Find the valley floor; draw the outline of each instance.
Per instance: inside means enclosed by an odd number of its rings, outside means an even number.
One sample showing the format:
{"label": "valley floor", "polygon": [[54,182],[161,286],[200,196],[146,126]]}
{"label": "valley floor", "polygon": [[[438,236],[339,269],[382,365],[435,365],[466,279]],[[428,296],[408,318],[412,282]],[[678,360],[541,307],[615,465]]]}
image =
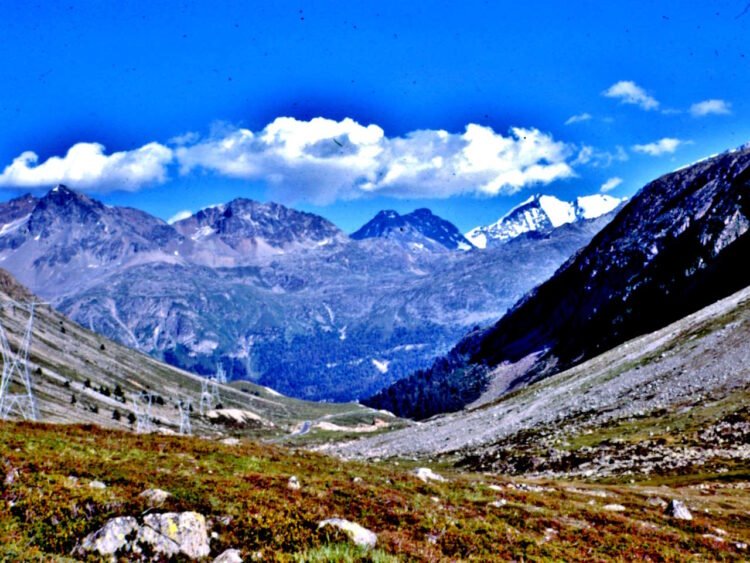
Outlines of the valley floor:
{"label": "valley floor", "polygon": [[[736,467],[731,471],[669,477],[631,476],[607,481],[509,478],[498,474],[462,472],[432,464],[432,469],[447,480],[420,480],[414,473],[416,464],[404,461],[372,462],[344,461],[314,453],[242,440],[211,440],[159,435],[139,435],[92,426],[0,422],[0,560],[21,561],[76,560],[110,560],[78,549],[86,536],[116,517],[144,518],[166,512],[203,514],[211,535],[209,561],[230,548],[238,549],[243,559],[279,561],[579,561],[666,561],[747,560],[750,555],[750,470]],[[377,534],[377,545],[369,550],[352,545],[344,533],[318,524],[335,516],[355,522]],[[683,501],[692,515],[691,521],[667,515],[671,501]],[[171,495],[156,502],[140,493],[158,487]],[[121,560],[134,560],[134,552],[119,552]]]}

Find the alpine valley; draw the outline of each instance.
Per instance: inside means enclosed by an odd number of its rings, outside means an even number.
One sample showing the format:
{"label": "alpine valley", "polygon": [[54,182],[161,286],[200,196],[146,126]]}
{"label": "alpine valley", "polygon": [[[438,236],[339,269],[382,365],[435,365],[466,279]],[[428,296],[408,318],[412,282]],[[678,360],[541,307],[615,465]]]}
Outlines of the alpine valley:
{"label": "alpine valley", "polygon": [[404,216],[384,210],[350,237],[324,218],[275,204],[241,199],[206,209],[171,225],[136,209],[111,207],[60,184],[40,198],[25,196],[0,205],[0,264],[36,294],[52,302],[58,310],[89,329],[176,366],[201,374],[212,374],[220,363],[232,379],[248,379],[297,398],[343,401],[366,397],[434,361],[470,330],[484,328],[501,317],[509,306],[549,276],[608,222],[622,201],[608,196],[589,196],[572,205],[548,196],[536,196],[487,229],[487,238],[502,232],[483,250],[475,248],[452,224],[422,208]]}

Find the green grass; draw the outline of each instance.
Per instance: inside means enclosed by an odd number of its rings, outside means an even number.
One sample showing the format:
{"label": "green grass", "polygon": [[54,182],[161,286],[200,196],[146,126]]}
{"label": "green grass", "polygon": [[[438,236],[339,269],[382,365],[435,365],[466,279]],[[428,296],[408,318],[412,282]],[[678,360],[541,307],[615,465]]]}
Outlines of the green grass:
{"label": "green grass", "polygon": [[[528,481],[473,473],[461,473],[432,465],[451,480],[444,483],[423,483],[409,474],[416,462],[357,463],[245,440],[236,447],[198,438],[132,434],[93,427],[0,422],[0,482],[15,469],[16,479],[0,485],[0,560],[25,561],[65,560],[80,539],[116,516],[137,516],[152,510],[139,493],[155,486],[173,493],[160,510],[173,511],[195,510],[205,515],[219,536],[211,545],[213,558],[227,548],[239,548],[247,561],[260,553],[266,561],[500,561],[651,560],[656,561],[743,560],[748,554],[734,546],[737,541],[750,542],[747,515],[750,510],[750,489],[738,486],[738,480],[747,483],[747,472],[730,480],[704,474],[691,481],[661,482],[658,487],[623,484],[610,485],[549,481],[534,483],[551,489],[540,491],[506,487],[497,492],[487,485],[521,484]],[[376,549],[368,552],[351,545],[344,534],[330,528],[318,529],[318,521],[334,517],[350,519],[379,534]],[[696,517],[692,522],[674,521],[647,500],[653,496],[687,499]],[[719,545],[705,536],[717,527],[727,530],[726,541]],[[602,498],[571,492],[569,488],[605,490],[610,497]],[[289,476],[296,475],[303,487],[298,492],[287,489]],[[627,506],[625,514],[603,510],[609,502]],[[91,489],[86,485],[95,478],[108,484],[105,490]],[[709,483],[707,491],[689,487],[698,480]],[[505,499],[505,506],[490,506],[490,502]]]}

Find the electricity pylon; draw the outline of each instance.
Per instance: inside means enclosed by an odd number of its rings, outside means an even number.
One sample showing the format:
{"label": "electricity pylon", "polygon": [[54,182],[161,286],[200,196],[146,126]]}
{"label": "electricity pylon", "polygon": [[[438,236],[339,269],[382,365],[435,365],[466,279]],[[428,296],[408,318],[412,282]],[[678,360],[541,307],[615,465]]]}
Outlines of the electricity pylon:
{"label": "electricity pylon", "polygon": [[[11,305],[13,312],[17,308],[28,311],[29,315],[23,338],[18,350],[14,353],[11,347],[5,331],[0,324],[0,351],[2,355],[3,365],[2,376],[0,380],[0,418],[7,419],[13,412],[17,412],[20,416],[27,420],[38,420],[39,416],[36,400],[33,391],[33,385],[28,363],[29,353],[33,330],[35,307],[46,303],[39,302],[21,303],[10,300],[2,303],[1,306]],[[10,392],[13,381],[16,376],[24,392],[14,394]]]}
{"label": "electricity pylon", "polygon": [[210,410],[220,403],[220,399],[218,385],[215,378],[203,378],[201,381],[201,393],[199,407],[200,416],[203,416]]}
{"label": "electricity pylon", "polygon": [[192,430],[191,427],[190,414],[192,403],[191,399],[182,399],[178,401],[178,405],[180,417],[180,429],[179,431],[181,435],[191,435]]}
{"label": "electricity pylon", "polygon": [[151,410],[153,399],[152,393],[143,391],[133,397],[133,403],[134,413],[136,417],[136,433],[150,433],[152,430],[152,423]]}

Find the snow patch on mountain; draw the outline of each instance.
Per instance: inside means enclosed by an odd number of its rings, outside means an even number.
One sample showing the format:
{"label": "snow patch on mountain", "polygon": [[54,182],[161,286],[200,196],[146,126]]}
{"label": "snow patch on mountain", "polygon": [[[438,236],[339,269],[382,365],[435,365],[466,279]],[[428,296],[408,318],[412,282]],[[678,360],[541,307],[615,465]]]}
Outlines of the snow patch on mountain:
{"label": "snow patch on mountain", "polygon": [[475,246],[482,249],[506,242],[528,232],[548,232],[563,225],[583,220],[594,219],[611,212],[623,203],[626,199],[600,194],[579,197],[573,202],[563,201],[553,196],[536,194],[512,209],[493,224],[486,226],[478,226],[466,233],[465,237]]}

